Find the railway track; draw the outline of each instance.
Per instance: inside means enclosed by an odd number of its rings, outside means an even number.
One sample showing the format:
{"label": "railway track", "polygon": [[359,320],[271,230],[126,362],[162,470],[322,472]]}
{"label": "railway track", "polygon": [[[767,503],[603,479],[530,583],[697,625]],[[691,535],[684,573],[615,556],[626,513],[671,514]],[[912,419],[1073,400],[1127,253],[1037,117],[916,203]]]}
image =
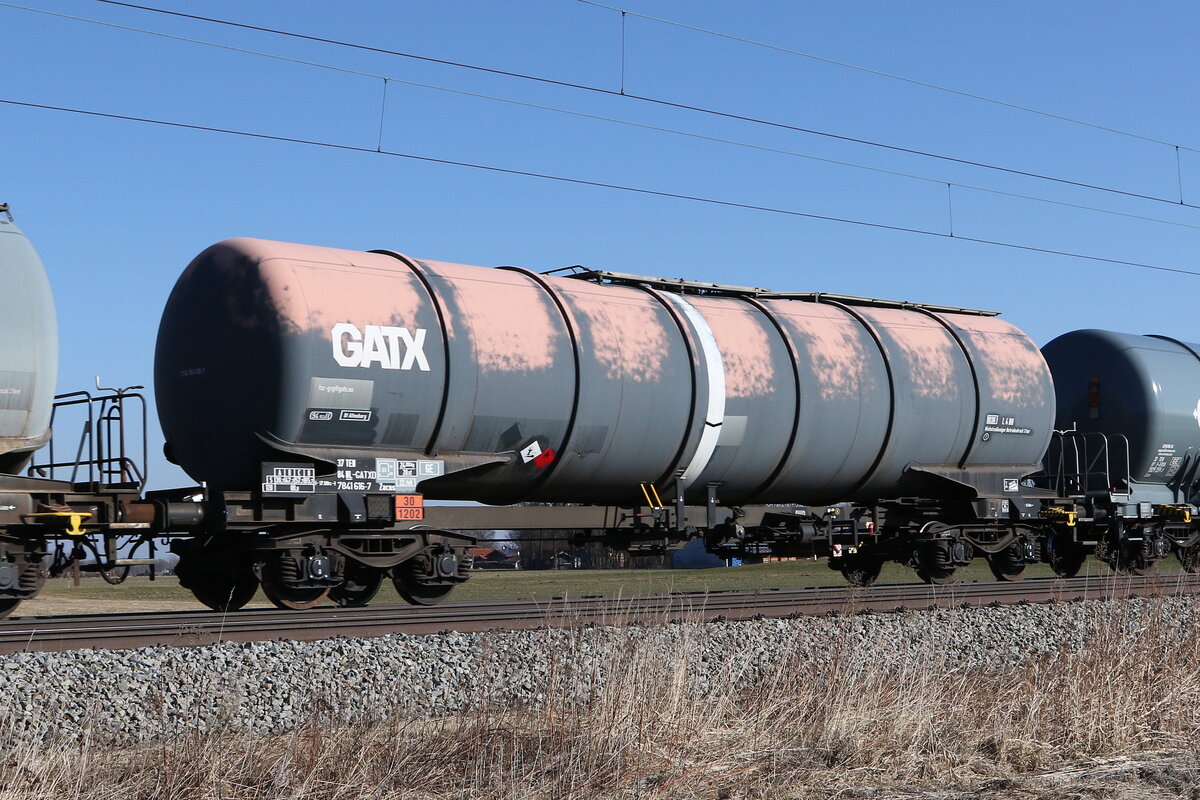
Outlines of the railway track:
{"label": "railway track", "polygon": [[950,607],[1200,593],[1200,575],[1177,574],[1144,576],[1122,575],[1029,579],[1017,582],[987,582],[932,586],[921,584],[890,584],[867,588],[835,587],[650,595],[625,598],[603,597],[559,598],[534,601],[494,601],[483,603],[450,603],[432,608],[392,604],[355,608],[322,607],[304,611],[246,610],[225,614],[203,611],[16,617],[0,622],[0,654],[94,648],[121,649],[156,645],[195,646],[225,641],[242,642],[277,639],[315,640],[333,637],[375,637],[395,633],[426,634],[450,630],[462,632],[680,620],[711,621]]}

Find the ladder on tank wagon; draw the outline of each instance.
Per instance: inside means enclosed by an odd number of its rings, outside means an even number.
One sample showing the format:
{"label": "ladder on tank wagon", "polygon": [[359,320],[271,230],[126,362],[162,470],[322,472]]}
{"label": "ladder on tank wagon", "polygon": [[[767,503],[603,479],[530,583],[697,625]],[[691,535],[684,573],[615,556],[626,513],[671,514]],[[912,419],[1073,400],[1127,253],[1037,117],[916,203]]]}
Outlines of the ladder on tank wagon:
{"label": "ladder on tank wagon", "polygon": [[[84,484],[94,489],[129,489],[140,493],[147,481],[147,410],[144,396],[138,392],[143,386],[120,388],[101,387],[98,377],[95,384],[100,395],[86,390],[56,395],[51,418],[51,430],[56,432],[64,416],[82,416],[79,435],[72,458],[59,461],[61,447],[56,448],[57,432],[53,435],[45,451],[47,461],[41,463],[35,459],[28,468],[29,476],[66,481],[77,486]],[[135,424],[140,416],[140,461],[132,457],[126,426],[131,413]]]}

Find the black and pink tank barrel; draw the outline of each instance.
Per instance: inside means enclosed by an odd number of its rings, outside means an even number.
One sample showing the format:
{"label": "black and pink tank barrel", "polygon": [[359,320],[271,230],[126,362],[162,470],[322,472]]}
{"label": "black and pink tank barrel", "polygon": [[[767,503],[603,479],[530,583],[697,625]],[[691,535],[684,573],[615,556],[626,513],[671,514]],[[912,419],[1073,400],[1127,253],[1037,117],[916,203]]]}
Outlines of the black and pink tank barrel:
{"label": "black and pink tank barrel", "polygon": [[[1051,435],[1055,400],[1049,372],[1036,346],[1022,331],[990,314],[813,296],[672,289],[664,282],[585,280],[510,267],[484,268],[417,259],[389,251],[363,252],[236,238],[213,246],[197,257],[178,280],[162,317],[155,366],[156,397],[169,455],[196,479],[224,489],[253,489],[261,480],[260,463],[342,458],[344,464],[399,463],[430,497],[501,503],[531,501],[629,504],[643,481],[666,489],[682,477],[692,500],[703,500],[707,484],[719,484],[722,503],[825,502],[921,492],[921,477],[909,465],[940,465],[948,469],[1037,464]],[[464,454],[491,455],[490,465],[458,472],[438,466],[439,460]]]}

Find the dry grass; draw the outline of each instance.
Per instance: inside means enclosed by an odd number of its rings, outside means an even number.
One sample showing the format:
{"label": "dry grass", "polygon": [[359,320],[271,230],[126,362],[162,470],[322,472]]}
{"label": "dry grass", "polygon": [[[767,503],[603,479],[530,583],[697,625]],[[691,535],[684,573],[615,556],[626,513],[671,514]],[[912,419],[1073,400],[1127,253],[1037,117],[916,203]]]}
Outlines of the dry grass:
{"label": "dry grass", "polygon": [[[868,648],[846,648],[817,665],[784,659],[763,669],[735,655],[715,666],[718,680],[697,688],[703,651],[699,641],[676,648],[669,658],[647,641],[633,638],[607,675],[578,676],[568,649],[543,679],[544,702],[527,708],[491,708],[440,719],[399,719],[351,728],[327,726],[318,719],[291,734],[256,738],[237,732],[195,733],[141,746],[115,750],[93,742],[16,746],[0,762],[0,798],[566,798],[703,798],[1050,797],[1107,798],[1200,797],[1200,638],[1200,624],[1164,618],[1113,619],[1104,632],[1081,650],[1015,668],[966,673],[932,650],[899,666],[881,663]],[[596,686],[589,702],[565,700],[583,676]]]}

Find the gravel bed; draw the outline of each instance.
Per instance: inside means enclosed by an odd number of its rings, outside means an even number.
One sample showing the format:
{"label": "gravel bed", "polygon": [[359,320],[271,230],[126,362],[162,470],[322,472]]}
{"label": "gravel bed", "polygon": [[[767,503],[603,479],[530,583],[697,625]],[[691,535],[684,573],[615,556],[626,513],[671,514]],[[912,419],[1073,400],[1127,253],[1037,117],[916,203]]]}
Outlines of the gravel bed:
{"label": "gravel bed", "polygon": [[241,730],[264,733],[286,731],[315,718],[335,722],[365,721],[394,713],[422,717],[500,703],[539,702],[548,693],[585,700],[632,658],[669,668],[685,668],[696,692],[715,680],[752,682],[756,675],[789,657],[800,668],[836,658],[842,663],[938,664],[947,669],[987,670],[1078,648],[1115,620],[1135,635],[1151,618],[1156,627],[1176,625],[1181,636],[1189,629],[1199,601],[1187,596],[1162,599],[1133,599],[734,622],[695,623],[416,636],[401,634],[372,639],[337,638],[314,642],[281,641],[190,647],[151,647],[132,650],[98,650],[0,655],[0,739],[83,738],[118,743],[150,740],[190,730]]}

